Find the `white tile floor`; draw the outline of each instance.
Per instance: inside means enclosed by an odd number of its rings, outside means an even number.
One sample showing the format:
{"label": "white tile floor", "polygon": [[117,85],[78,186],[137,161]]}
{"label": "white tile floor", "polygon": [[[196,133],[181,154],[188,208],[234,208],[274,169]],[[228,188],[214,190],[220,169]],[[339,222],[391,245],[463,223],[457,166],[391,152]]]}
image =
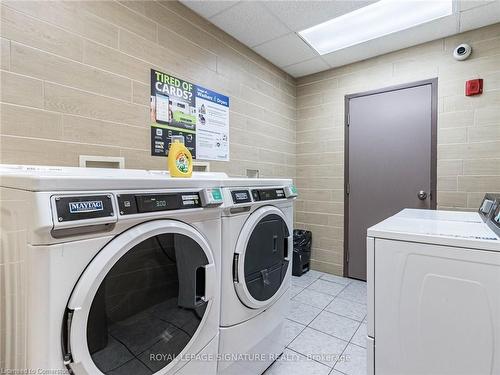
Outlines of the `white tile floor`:
{"label": "white tile floor", "polygon": [[293,375],[297,374],[318,375],[366,375],[366,283],[336,276],[316,271],[311,271],[300,277],[293,277],[291,293],[292,299],[292,307],[289,317],[286,322],[285,334],[288,345],[282,356],[266,371],[265,375]]}

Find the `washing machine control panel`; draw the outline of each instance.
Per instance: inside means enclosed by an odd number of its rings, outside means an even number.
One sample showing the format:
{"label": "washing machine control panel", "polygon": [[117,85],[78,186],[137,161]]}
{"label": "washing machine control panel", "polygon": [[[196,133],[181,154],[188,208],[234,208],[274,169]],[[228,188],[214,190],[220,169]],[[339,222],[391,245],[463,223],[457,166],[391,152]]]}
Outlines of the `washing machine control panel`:
{"label": "washing machine control panel", "polygon": [[187,209],[202,207],[199,192],[182,192],[180,193],[155,193],[151,194],[147,193],[143,194],[121,194],[117,195],[119,210],[121,215],[145,213],[163,211]]}
{"label": "washing machine control panel", "polygon": [[286,198],[285,192],[284,188],[270,188],[268,189],[254,189],[252,190],[252,194],[254,201],[264,201],[269,200],[282,199]]}
{"label": "washing machine control panel", "polygon": [[230,198],[235,205],[274,200],[279,200],[291,198],[294,198],[298,196],[297,189],[293,186],[277,186],[279,187],[256,188],[252,187],[244,189],[244,188],[227,189],[230,193]]}
{"label": "washing machine control panel", "polygon": [[247,189],[241,189],[239,190],[233,190],[232,189],[231,194],[233,201],[233,203],[236,204],[248,203],[252,202],[252,197],[251,199],[250,191]]}

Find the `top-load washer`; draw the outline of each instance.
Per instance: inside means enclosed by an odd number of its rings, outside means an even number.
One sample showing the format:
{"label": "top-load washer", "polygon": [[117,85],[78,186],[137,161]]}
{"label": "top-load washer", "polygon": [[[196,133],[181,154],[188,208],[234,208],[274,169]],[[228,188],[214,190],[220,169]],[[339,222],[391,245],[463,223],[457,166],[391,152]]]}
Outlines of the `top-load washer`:
{"label": "top-load washer", "polygon": [[108,374],[216,374],[220,309],[220,291],[221,191],[217,185],[218,175],[203,179],[171,179],[145,171],[13,166],[0,166],[1,241],[2,249],[0,281],[1,294],[0,345],[0,368],[39,373]]}
{"label": "top-load washer", "polygon": [[486,193],[477,211],[478,212],[464,211],[434,210],[414,209],[406,209],[400,212],[398,217],[402,217],[418,219],[457,221],[476,223],[486,222],[500,200],[500,194]]}
{"label": "top-load washer", "polygon": [[490,209],[486,222],[452,220],[448,215],[441,217],[420,217],[405,210],[368,229],[367,247],[368,331],[368,374],[389,375],[451,375],[462,374],[491,375],[500,373],[500,352],[497,344],[500,339],[500,207],[497,200]]}
{"label": "top-load washer", "polygon": [[284,320],[289,310],[289,290],[292,269],[291,265],[293,245],[293,201],[297,194],[291,180],[251,179],[227,179],[222,181],[224,201],[222,217],[222,242],[221,317],[218,374],[261,374],[282,353],[284,346],[282,331]]}

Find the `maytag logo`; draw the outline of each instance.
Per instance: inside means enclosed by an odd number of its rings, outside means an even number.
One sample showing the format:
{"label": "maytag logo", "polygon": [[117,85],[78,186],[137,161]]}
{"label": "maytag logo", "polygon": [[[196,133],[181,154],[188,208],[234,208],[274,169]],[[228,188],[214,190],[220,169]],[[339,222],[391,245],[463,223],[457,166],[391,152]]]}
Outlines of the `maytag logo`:
{"label": "maytag logo", "polygon": [[71,202],[69,203],[69,207],[70,213],[82,213],[91,212],[102,211],[103,209],[103,202],[101,201],[83,201],[81,202]]}

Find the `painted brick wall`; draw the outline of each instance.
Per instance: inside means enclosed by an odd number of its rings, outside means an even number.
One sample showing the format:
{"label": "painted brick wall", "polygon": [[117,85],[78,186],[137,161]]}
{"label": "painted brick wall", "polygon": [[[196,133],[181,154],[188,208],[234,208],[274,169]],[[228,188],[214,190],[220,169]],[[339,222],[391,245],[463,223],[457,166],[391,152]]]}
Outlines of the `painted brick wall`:
{"label": "painted brick wall", "polygon": [[[306,77],[297,80],[297,184],[301,194],[296,206],[296,225],[313,231],[313,268],[338,274],[343,272],[344,124],[344,95],[430,78],[438,77],[438,206],[442,209],[465,209],[476,210],[485,191],[500,192],[500,23],[491,26],[403,50]],[[484,78],[484,94],[478,97],[464,97],[465,80],[473,78]],[[471,43],[474,51],[472,57],[462,63],[451,58],[454,47],[463,42]]]}
{"label": "painted brick wall", "polygon": [[0,161],[4,163],[26,163],[77,166],[80,155],[124,156],[127,168],[166,169],[166,158],[150,157],[149,89],[150,69],[155,68],[231,96],[230,125],[230,163],[211,163],[211,170],[225,171],[233,175],[246,175],[246,168],[259,169],[262,176],[295,177],[295,82],[292,78],[178,2],[168,1],[50,1],[1,1],[1,46],[1,142]]}

